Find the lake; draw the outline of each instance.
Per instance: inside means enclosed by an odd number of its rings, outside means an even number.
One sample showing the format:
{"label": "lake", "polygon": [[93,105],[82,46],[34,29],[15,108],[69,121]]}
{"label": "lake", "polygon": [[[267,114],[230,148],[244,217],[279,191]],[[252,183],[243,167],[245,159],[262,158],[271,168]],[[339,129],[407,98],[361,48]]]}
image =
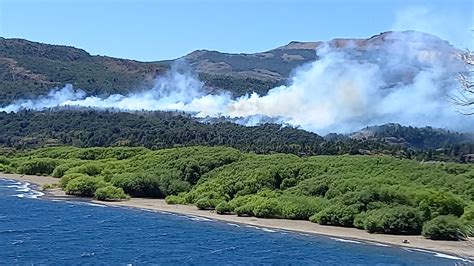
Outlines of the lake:
{"label": "lake", "polygon": [[0,265],[31,264],[103,264],[126,265],[161,264],[213,264],[225,265],[234,264],[286,264],[335,265],[454,265],[463,261],[441,254],[332,238],[221,222],[198,217],[148,211],[130,208],[108,207],[83,201],[61,201],[44,197],[29,184],[0,178]]}

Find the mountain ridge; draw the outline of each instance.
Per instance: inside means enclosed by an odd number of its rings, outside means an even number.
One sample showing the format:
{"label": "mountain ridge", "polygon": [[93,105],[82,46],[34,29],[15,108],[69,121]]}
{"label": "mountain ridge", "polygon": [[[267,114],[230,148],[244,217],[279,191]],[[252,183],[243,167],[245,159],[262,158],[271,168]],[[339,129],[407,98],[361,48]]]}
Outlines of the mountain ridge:
{"label": "mountain ridge", "polygon": [[[52,45],[15,38],[8,39],[0,37],[0,106],[21,98],[31,98],[46,94],[51,89],[55,87],[61,87],[69,83],[91,95],[125,94],[138,90],[149,88],[153,85],[153,80],[156,76],[164,74],[175,60],[171,60],[144,62],[98,55],[92,55],[83,49],[62,45]],[[297,68],[318,59],[316,49],[325,43],[336,48],[346,48],[353,45],[359,51],[370,49],[375,49],[385,42],[391,40],[389,36],[400,34],[414,41],[418,38],[432,38],[437,43],[449,47],[449,43],[429,34],[416,33],[416,38],[410,37],[415,33],[408,32],[384,32],[365,39],[338,38],[325,42],[304,42],[292,41],[287,44],[267,51],[247,54],[243,53],[235,54],[204,50],[197,50],[179,58],[187,61],[205,84],[207,90],[211,92],[225,90],[236,96],[254,92],[264,95],[271,89],[285,83],[291,76],[293,71]]]}

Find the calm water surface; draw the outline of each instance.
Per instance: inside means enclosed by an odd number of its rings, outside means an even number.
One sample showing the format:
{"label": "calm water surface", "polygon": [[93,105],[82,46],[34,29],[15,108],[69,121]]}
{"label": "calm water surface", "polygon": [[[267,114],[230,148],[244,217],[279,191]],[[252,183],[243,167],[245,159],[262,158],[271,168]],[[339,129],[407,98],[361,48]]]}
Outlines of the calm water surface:
{"label": "calm water surface", "polygon": [[92,264],[136,265],[151,264],[220,264],[283,264],[340,265],[467,265],[467,262],[440,254],[408,250],[397,247],[378,246],[354,241],[347,241],[275,230],[251,227],[221,222],[195,217],[125,208],[110,207],[84,202],[57,201],[41,198],[41,193],[34,190],[28,184],[0,178],[0,265],[33,264],[37,265]]}

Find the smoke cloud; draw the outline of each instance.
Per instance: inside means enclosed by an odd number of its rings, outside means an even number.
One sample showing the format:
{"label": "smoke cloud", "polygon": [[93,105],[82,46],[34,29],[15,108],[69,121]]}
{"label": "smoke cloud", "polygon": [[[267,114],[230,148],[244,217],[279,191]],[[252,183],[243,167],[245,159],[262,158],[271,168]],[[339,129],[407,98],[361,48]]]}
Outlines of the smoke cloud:
{"label": "smoke cloud", "polygon": [[179,65],[173,67],[169,73],[157,79],[153,89],[127,95],[111,95],[105,98],[93,96],[86,97],[83,92],[73,90],[71,86],[51,91],[47,96],[34,100],[18,101],[1,109],[8,112],[23,109],[39,110],[56,106],[77,106],[99,108],[116,108],[124,110],[178,110],[192,113],[198,118],[215,117],[226,117],[251,125],[270,119],[322,134],[333,132],[349,132],[371,125],[393,123],[416,126],[430,126],[465,131],[473,130],[472,117],[462,116],[448,98],[458,93],[457,74],[466,70],[466,66],[459,58],[459,51],[444,41],[430,35],[413,32],[394,32],[376,36],[366,41],[348,41],[343,45],[332,42],[327,43],[316,51],[320,59],[295,70],[287,85],[274,88],[265,95],[252,94],[234,98],[229,93],[207,94],[201,81],[193,74]]}
{"label": "smoke cloud", "polygon": [[9,112],[17,112],[23,109],[32,110],[42,110],[48,108],[56,107],[67,101],[71,101],[79,99],[83,99],[86,95],[86,93],[80,90],[76,91],[74,90],[72,85],[68,84],[61,89],[53,89],[46,95],[33,100],[32,99],[20,100],[14,102],[14,103],[0,109],[0,111]]}

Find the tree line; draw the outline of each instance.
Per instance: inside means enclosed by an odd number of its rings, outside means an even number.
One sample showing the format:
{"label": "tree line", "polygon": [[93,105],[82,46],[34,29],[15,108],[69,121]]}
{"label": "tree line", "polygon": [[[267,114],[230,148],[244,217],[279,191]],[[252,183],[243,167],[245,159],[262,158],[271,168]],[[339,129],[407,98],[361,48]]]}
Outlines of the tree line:
{"label": "tree line", "polygon": [[[41,147],[66,145],[80,147],[100,147],[119,146],[132,147],[141,146],[152,149],[199,145],[212,146],[227,146],[236,148],[242,151],[249,151],[263,154],[278,153],[288,153],[302,156],[356,154],[385,154],[403,158],[431,161],[447,161],[464,162],[467,154],[474,154],[474,142],[456,141],[452,134],[438,136],[436,131],[423,130],[422,137],[418,133],[417,138],[435,139],[432,135],[437,136],[439,145],[423,148],[413,147],[410,143],[401,145],[387,143],[384,138],[357,139],[342,135],[329,135],[325,137],[293,127],[274,124],[266,124],[250,127],[240,125],[221,119],[214,119],[211,124],[203,122],[192,117],[188,114],[177,112],[139,112],[131,113],[111,111],[53,109],[41,112],[25,111],[14,113],[0,112],[0,147],[20,149],[28,149]],[[403,131],[398,130],[397,137],[403,136]],[[417,128],[411,128],[410,132],[417,132]]]}

